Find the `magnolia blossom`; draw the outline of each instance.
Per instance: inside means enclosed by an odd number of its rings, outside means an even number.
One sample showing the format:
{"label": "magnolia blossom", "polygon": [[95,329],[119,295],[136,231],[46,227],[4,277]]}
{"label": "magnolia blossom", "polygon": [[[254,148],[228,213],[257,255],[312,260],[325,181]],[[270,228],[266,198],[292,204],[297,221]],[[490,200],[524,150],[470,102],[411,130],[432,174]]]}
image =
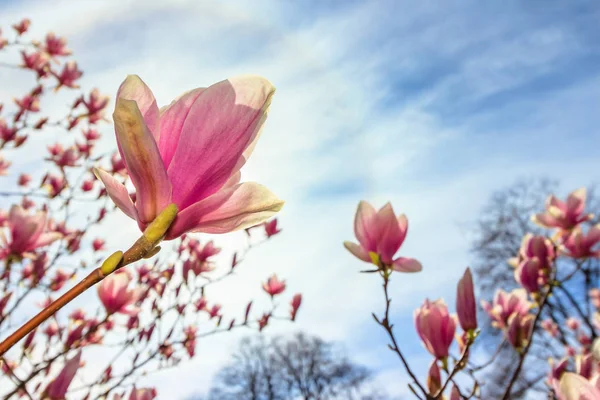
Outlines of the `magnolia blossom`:
{"label": "magnolia blossom", "polygon": [[277,227],[278,222],[277,218],[275,218],[270,221],[264,223],[265,233],[267,237],[268,238],[269,238],[277,234],[282,231]]}
{"label": "magnolia blossom", "polygon": [[291,306],[290,315],[291,321],[295,321],[296,316],[302,302],[302,294],[299,293],[295,295],[294,296],[290,304]]}
{"label": "magnolia blossom", "polygon": [[426,384],[427,384],[427,388],[430,394],[435,394],[441,389],[442,385],[440,370],[437,363],[437,359],[434,359],[431,364],[428,373]]}
{"label": "magnolia blossom", "polygon": [[120,270],[105,278],[98,286],[98,295],[108,314],[119,313],[130,315],[136,314],[138,310],[134,305],[141,295],[142,288],[132,289],[128,288],[132,278],[126,270]]}
{"label": "magnolia blossom", "polygon": [[529,340],[533,326],[534,317],[530,314],[523,315],[518,313],[513,313],[508,319],[507,323],[506,336],[509,342],[515,349],[519,350],[525,347]]}
{"label": "magnolia blossom", "polygon": [[285,290],[286,286],[285,281],[280,281],[274,273],[272,276],[268,278],[267,282],[263,283],[263,289],[272,297],[281,293]]}
{"label": "magnolia blossom", "polygon": [[506,327],[509,317],[514,313],[524,316],[528,314],[532,304],[528,299],[527,292],[523,289],[515,289],[508,293],[501,289],[498,289],[491,304],[484,300],[481,303],[482,307],[489,315],[492,320],[492,325],[501,328]]}
{"label": "magnolia blossom", "polygon": [[362,260],[379,266],[380,263],[386,266],[391,266],[394,270],[402,272],[419,272],[422,268],[420,262],[414,259],[402,257],[393,258],[401,246],[406,236],[408,228],[408,222],[404,213],[396,217],[390,203],[388,203],[377,212],[367,201],[361,201],[356,212],[354,227],[355,234],[360,244],[346,241],[344,245],[353,255]]}
{"label": "magnolia blossom", "polygon": [[69,386],[71,383],[80,365],[81,351],[79,351],[76,356],[67,361],[61,371],[54,380],[51,381],[44,391],[44,399],[56,400],[60,400],[64,399]]}
{"label": "magnolia blossom", "polygon": [[477,328],[476,307],[473,283],[471,271],[468,267],[458,284],[457,291],[456,309],[459,322],[464,331],[472,331]]}
{"label": "magnolia blossom", "polygon": [[237,77],[217,83],[207,88],[194,89],[160,110],[151,91],[138,76],[128,76],[119,88],[114,114],[115,130],[120,153],[136,191],[135,204],[124,185],[102,170],[95,170],[97,177],[102,180],[110,197],[125,214],[136,221],[142,231],[168,204],[175,203],[179,213],[166,235],[167,240],[176,238],[187,232],[224,233],[256,225],[271,217],[282,208],[283,202],[263,186],[256,183],[240,183],[240,170],[254,149],[275,89],[266,79],[254,76]]}
{"label": "magnolia blossom", "polygon": [[42,211],[30,214],[21,207],[17,205],[13,205],[10,210],[8,217],[7,223],[9,230],[10,238],[2,237],[4,244],[4,248],[2,252],[4,256],[10,255],[21,256],[34,251],[38,248],[48,245],[63,236],[57,232],[45,232],[47,224],[47,213]]}
{"label": "magnolia blossom", "polygon": [[570,230],[580,223],[593,218],[593,214],[584,214],[586,198],[586,188],[581,188],[569,194],[566,202],[561,201],[551,194],[546,202],[546,211],[542,213],[532,216],[532,221],[545,228],[556,228],[564,230]]}
{"label": "magnolia blossom", "polygon": [[136,389],[135,386],[134,386],[128,400],[152,400],[156,398],[157,397],[157,393],[156,389],[152,388],[148,388]]}
{"label": "magnolia blossom", "polygon": [[600,257],[600,223],[590,228],[585,235],[579,226],[574,229],[563,241],[561,248],[561,253],[570,257],[577,258]]}
{"label": "magnolia blossom", "polygon": [[454,317],[449,314],[447,307],[442,298],[432,302],[426,299],[423,305],[414,312],[414,317],[416,329],[423,343],[428,351],[434,356],[439,359],[445,359],[448,355],[449,348],[453,341],[456,328],[456,323]]}
{"label": "magnolia blossom", "polygon": [[569,372],[565,372],[560,379],[560,393],[562,400],[595,400],[600,399],[600,375],[591,381],[577,374]]}

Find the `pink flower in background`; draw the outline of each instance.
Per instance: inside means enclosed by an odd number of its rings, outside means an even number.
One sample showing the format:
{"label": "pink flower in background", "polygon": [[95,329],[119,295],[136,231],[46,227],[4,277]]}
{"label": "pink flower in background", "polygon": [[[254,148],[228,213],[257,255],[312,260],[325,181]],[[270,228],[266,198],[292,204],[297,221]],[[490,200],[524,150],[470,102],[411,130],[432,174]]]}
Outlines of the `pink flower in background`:
{"label": "pink flower in background", "polygon": [[277,227],[278,222],[277,218],[275,218],[270,221],[266,222],[265,222],[264,226],[265,230],[265,235],[266,233],[267,238],[269,238],[277,234],[282,231]]}
{"label": "pink flower in background", "polygon": [[13,205],[10,210],[7,222],[10,234],[10,238],[3,238],[4,242],[4,247],[2,253],[4,257],[9,255],[22,256],[37,249],[48,245],[62,237],[61,233],[55,232],[46,232],[47,218],[46,212],[41,211],[30,214],[21,207],[17,205]]}
{"label": "pink flower in background", "polygon": [[522,289],[515,289],[508,293],[502,289],[498,289],[491,304],[484,300],[481,303],[482,307],[488,314],[492,320],[492,325],[496,327],[502,328],[506,327],[509,317],[514,313],[524,316],[529,314],[532,304],[528,299],[526,290]]}
{"label": "pink flower in background", "polygon": [[426,379],[427,388],[430,394],[435,394],[441,389],[442,385],[440,370],[439,368],[437,359],[434,359],[431,364],[428,372],[427,381]]}
{"label": "pink flower in background", "polygon": [[108,314],[119,313],[130,315],[136,314],[138,310],[134,305],[143,292],[140,288],[136,289],[129,289],[128,286],[132,280],[130,274],[125,270],[120,270],[105,278],[98,286],[98,295]]}
{"label": "pink flower in background", "polygon": [[448,356],[449,348],[453,341],[456,328],[456,324],[455,320],[449,313],[446,305],[443,300],[439,299],[434,301],[425,300],[424,304],[414,312],[415,327],[423,343],[428,351],[434,356],[439,359],[444,359]]}
{"label": "pink flower in background", "polygon": [[521,263],[530,260],[538,260],[540,267],[545,269],[550,267],[556,255],[551,241],[543,236],[537,236],[530,234],[526,234],[523,238],[518,256],[509,260],[509,264],[516,267]]}
{"label": "pink flower in background", "polygon": [[0,155],[0,176],[4,176],[8,175],[8,171],[9,167],[13,164],[11,162],[3,158],[4,157]]}
{"label": "pink flower in background", "polygon": [[349,242],[344,242],[345,248],[358,258],[366,262],[373,263],[377,266],[381,263],[386,266],[390,266],[395,270],[401,272],[419,272],[422,268],[421,264],[415,259],[402,257],[393,258],[405,239],[408,228],[408,222],[404,213],[396,217],[390,203],[388,203],[377,212],[368,202],[360,201],[355,217],[354,228],[355,234],[360,244]]}
{"label": "pink flower in background", "polygon": [[600,399],[600,379],[596,378],[593,383],[585,378],[577,374],[569,372],[565,372],[560,379],[560,393],[562,396],[561,400],[595,400]]}
{"label": "pink flower in background", "polygon": [[256,225],[271,217],[282,208],[283,202],[263,186],[256,183],[240,183],[240,170],[252,152],[257,140],[275,89],[266,79],[253,76],[239,77],[219,82],[207,88],[199,88],[186,93],[159,112],[155,99],[151,91],[138,76],[128,76],[119,89],[113,118],[120,152],[136,190],[135,204],[131,199],[125,187],[106,172],[96,169],[97,177],[102,180],[110,197],[124,213],[138,222],[142,230],[171,202],[178,206],[178,216],[165,236],[168,241],[188,232],[224,233]]}
{"label": "pink flower in background", "polygon": [[92,246],[94,250],[95,251],[99,251],[104,250],[105,240],[104,240],[100,238],[93,239]]}
{"label": "pink flower in background", "polygon": [[470,269],[467,268],[457,287],[457,292],[456,309],[459,322],[464,331],[473,331],[477,329],[476,306],[472,276]]}
{"label": "pink flower in background", "polygon": [[31,23],[30,19],[26,18],[24,18],[17,24],[12,25],[13,29],[17,32],[18,35],[21,35],[28,31],[29,27],[30,27]]}
{"label": "pink flower in background", "polygon": [[542,283],[543,283],[542,272],[543,272],[540,267],[540,263],[538,259],[528,259],[519,264],[515,270],[514,275],[516,282],[520,284],[527,292],[531,293],[535,293],[539,290]]}
{"label": "pink flower in background", "polygon": [[545,228],[556,228],[564,230],[570,230],[579,224],[592,218],[594,214],[584,214],[586,198],[586,188],[581,188],[569,194],[566,202],[559,200],[553,195],[549,196],[546,202],[546,211],[542,213],[533,216],[532,221]]}
{"label": "pink flower in background", "polygon": [[291,306],[290,317],[292,321],[295,321],[296,316],[302,302],[302,294],[299,293],[295,295],[294,296],[291,302]]}
{"label": "pink flower in background", "polygon": [[52,32],[46,35],[45,39],[45,43],[43,48],[46,53],[50,56],[67,56],[71,54],[70,50],[66,48],[66,39],[58,37]]}
{"label": "pink flower in background", "polygon": [[593,226],[584,234],[579,226],[574,229],[563,241],[561,248],[561,254],[563,254],[575,258],[579,258],[600,257],[600,231],[600,224]]}
{"label": "pink flower in background", "polygon": [[58,84],[54,90],[57,90],[64,86],[71,88],[79,88],[79,85],[76,84],[76,81],[84,74],[78,68],[77,63],[73,61],[68,61],[70,62],[65,63],[61,72],[57,74],[53,73],[57,80],[58,80]]}
{"label": "pink flower in background", "polygon": [[19,177],[18,181],[18,185],[21,186],[27,186],[31,180],[32,179],[30,175],[26,174],[21,174]]}
{"label": "pink flower in background", "polygon": [[263,283],[263,288],[272,298],[276,295],[280,294],[285,290],[286,286],[285,281],[279,281],[276,275],[274,273],[267,281],[266,283]]}
{"label": "pink flower in background", "polygon": [[527,345],[533,326],[534,317],[530,314],[523,315],[515,312],[509,317],[507,322],[506,337],[513,347],[518,350],[523,348]]}
{"label": "pink flower in background", "polygon": [[67,392],[68,388],[80,366],[81,355],[81,351],[79,351],[76,356],[67,361],[59,374],[47,387],[44,392],[45,396],[44,399],[57,400],[63,400]]}
{"label": "pink flower in background", "polygon": [[136,389],[135,386],[134,386],[128,400],[152,400],[156,398],[157,396],[157,391],[153,388],[148,388]]}

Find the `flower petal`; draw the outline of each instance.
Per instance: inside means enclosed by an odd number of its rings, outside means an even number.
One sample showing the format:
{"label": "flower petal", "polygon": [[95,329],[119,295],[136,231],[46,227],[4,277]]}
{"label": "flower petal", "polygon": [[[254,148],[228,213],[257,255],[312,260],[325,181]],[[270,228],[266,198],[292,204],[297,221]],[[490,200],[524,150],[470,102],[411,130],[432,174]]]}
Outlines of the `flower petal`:
{"label": "flower petal", "polygon": [[360,244],[367,251],[376,251],[378,237],[377,226],[377,214],[374,208],[370,204],[365,201],[360,201],[356,212],[354,226],[355,234]]}
{"label": "flower petal", "polygon": [[124,82],[120,86],[117,93],[117,99],[121,98],[135,101],[142,115],[147,127],[152,133],[156,141],[158,142],[160,134],[159,119],[159,112],[156,100],[150,88],[143,82],[139,76],[135,75],[128,75]]}
{"label": "flower petal", "polygon": [[173,185],[173,200],[181,210],[217,192],[234,173],[239,160],[255,137],[263,122],[273,94],[275,90],[272,84],[262,77],[248,76],[223,81],[211,86],[202,92],[192,106],[183,126],[178,146],[168,169],[168,174]]}
{"label": "flower petal", "polygon": [[198,97],[206,88],[198,88],[185,93],[169,105],[160,109],[160,140],[158,141],[159,149],[166,169],[168,169],[177,148],[184,123],[192,106]]}
{"label": "flower petal", "polygon": [[253,182],[245,182],[222,190],[207,198],[185,209],[179,213],[175,221],[166,235],[167,240],[173,239],[189,231],[211,233],[225,233],[254,226],[270,218],[282,208],[284,202],[279,199],[265,187]]}
{"label": "flower petal", "polygon": [[97,178],[102,181],[111,199],[119,209],[132,219],[137,220],[137,211],[125,186],[115,179],[115,178],[105,171],[98,168],[94,168],[93,171]]}
{"label": "flower petal", "polygon": [[400,247],[404,239],[404,234],[401,230],[392,206],[388,201],[379,211],[377,215],[378,237],[377,251],[385,264],[389,264],[392,260],[393,257]]}
{"label": "flower petal", "polygon": [[422,270],[422,265],[418,260],[411,258],[400,257],[393,261],[392,267],[395,271],[402,272],[410,273],[414,272],[418,272]]}
{"label": "flower petal", "polygon": [[136,205],[139,220],[143,223],[149,223],[170,203],[171,195],[171,186],[154,138],[146,126],[141,113],[134,101],[119,98],[113,116],[118,141],[120,145],[121,155],[125,161],[129,174],[136,189]]}
{"label": "flower petal", "polygon": [[344,243],[344,247],[354,255],[358,258],[366,262],[372,263],[371,262],[371,258],[367,252],[358,244],[352,242],[346,241]]}

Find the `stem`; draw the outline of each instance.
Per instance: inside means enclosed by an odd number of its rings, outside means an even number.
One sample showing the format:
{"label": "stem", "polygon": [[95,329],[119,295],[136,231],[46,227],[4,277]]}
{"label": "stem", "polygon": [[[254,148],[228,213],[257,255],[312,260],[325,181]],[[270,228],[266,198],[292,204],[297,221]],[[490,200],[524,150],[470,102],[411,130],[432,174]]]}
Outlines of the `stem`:
{"label": "stem", "polygon": [[553,289],[554,285],[553,281],[555,276],[551,276],[550,283],[548,289],[545,294],[540,304],[539,309],[535,317],[531,331],[526,346],[520,355],[518,364],[511,378],[503,396],[501,400],[509,400],[512,388],[514,385],[519,375],[528,352],[533,341],[533,339],[537,326],[537,324],[541,316],[543,310]]}
{"label": "stem", "polygon": [[[423,394],[427,400],[431,398],[409,366],[398,345],[393,330],[393,325],[390,325],[389,320],[389,312],[391,300],[388,292],[389,276],[390,272],[383,266],[382,275],[384,280],[383,287],[385,297],[386,305],[383,321],[381,321],[375,317],[377,323],[385,329],[392,343],[389,348],[398,355],[406,371]],[[414,389],[409,384],[409,386],[414,394]]]}
{"label": "stem", "polygon": [[100,268],[97,268],[76,285],[23,325],[1,343],[0,344],[0,358],[14,345],[63,307],[75,298],[100,281],[106,276],[101,272]]}

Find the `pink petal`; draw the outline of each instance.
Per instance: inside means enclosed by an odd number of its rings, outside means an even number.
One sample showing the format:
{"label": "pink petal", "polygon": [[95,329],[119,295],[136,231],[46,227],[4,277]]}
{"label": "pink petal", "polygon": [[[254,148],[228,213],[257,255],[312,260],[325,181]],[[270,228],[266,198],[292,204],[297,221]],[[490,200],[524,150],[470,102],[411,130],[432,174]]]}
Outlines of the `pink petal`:
{"label": "pink petal", "polygon": [[98,168],[94,168],[94,173],[98,179],[100,179],[104,185],[111,199],[119,209],[132,219],[137,220],[137,211],[125,186],[118,181],[106,172]]}
{"label": "pink petal", "polygon": [[422,270],[422,266],[420,262],[415,259],[411,258],[400,257],[393,261],[392,267],[395,271],[402,272],[412,273],[413,272],[418,272]]}
{"label": "pink petal", "polygon": [[282,208],[284,202],[280,200],[264,186],[253,182],[247,182],[224,189],[205,199],[185,209],[179,213],[175,221],[166,235],[167,240],[173,239],[189,231],[211,233],[225,233],[256,225],[270,218]]}
{"label": "pink petal", "polygon": [[400,229],[397,218],[389,201],[385,206],[381,208],[377,215],[378,234],[379,240],[377,246],[377,250],[385,264],[389,264],[392,260],[393,257],[400,247],[404,238],[402,231]]}
{"label": "pink petal", "polygon": [[34,214],[30,214],[21,207],[17,205],[13,205],[9,212],[9,220],[11,235],[11,247],[14,249],[21,249],[25,251],[31,250],[27,246],[36,242],[43,231],[45,227],[47,217],[45,212],[38,212]]}
{"label": "pink petal", "polygon": [[182,209],[217,192],[234,173],[239,159],[255,137],[262,124],[275,89],[266,79],[258,77],[241,77],[220,82],[204,90],[192,106],[183,126],[177,149],[169,166],[168,173],[173,185],[173,201]]}
{"label": "pink petal", "polygon": [[359,245],[355,243],[347,241],[345,241],[344,244],[345,248],[358,258],[366,262],[371,262],[371,259],[368,253]]}
{"label": "pink petal", "polygon": [[368,251],[376,251],[378,235],[377,226],[377,214],[374,208],[370,204],[365,201],[360,201],[357,210],[355,218],[354,227],[356,237],[363,248]]}
{"label": "pink petal", "polygon": [[[139,220],[143,223],[150,223],[171,201],[171,186],[154,138],[148,129],[135,102],[130,100],[121,99],[117,99],[117,103],[113,117],[118,141],[120,145],[121,155],[125,161],[129,174],[136,189],[136,205]],[[191,178],[186,175],[186,179]]]}
{"label": "pink petal", "polygon": [[183,126],[186,119],[192,106],[200,94],[206,89],[204,88],[198,88],[184,94],[167,106],[160,110],[160,132],[159,149],[166,169],[169,167],[178,145]]}
{"label": "pink petal", "polygon": [[594,400],[600,398],[600,390],[596,388],[593,384],[583,377],[577,374],[569,372],[565,372],[560,379],[560,390],[565,400]]}
{"label": "pink petal", "polygon": [[36,247],[42,247],[48,245],[61,238],[62,238],[62,234],[58,232],[45,232],[47,233],[42,233],[38,238],[36,242]]}
{"label": "pink petal", "polygon": [[120,86],[117,93],[117,99],[121,98],[135,101],[142,115],[147,127],[152,133],[156,141],[158,142],[161,131],[159,125],[159,112],[156,100],[150,88],[143,82],[139,76],[135,75],[128,75],[124,82]]}
{"label": "pink petal", "polygon": [[571,213],[575,215],[579,215],[579,214],[583,213],[585,207],[586,197],[586,188],[584,187],[578,189],[574,191],[568,196],[566,204],[567,210]]}

